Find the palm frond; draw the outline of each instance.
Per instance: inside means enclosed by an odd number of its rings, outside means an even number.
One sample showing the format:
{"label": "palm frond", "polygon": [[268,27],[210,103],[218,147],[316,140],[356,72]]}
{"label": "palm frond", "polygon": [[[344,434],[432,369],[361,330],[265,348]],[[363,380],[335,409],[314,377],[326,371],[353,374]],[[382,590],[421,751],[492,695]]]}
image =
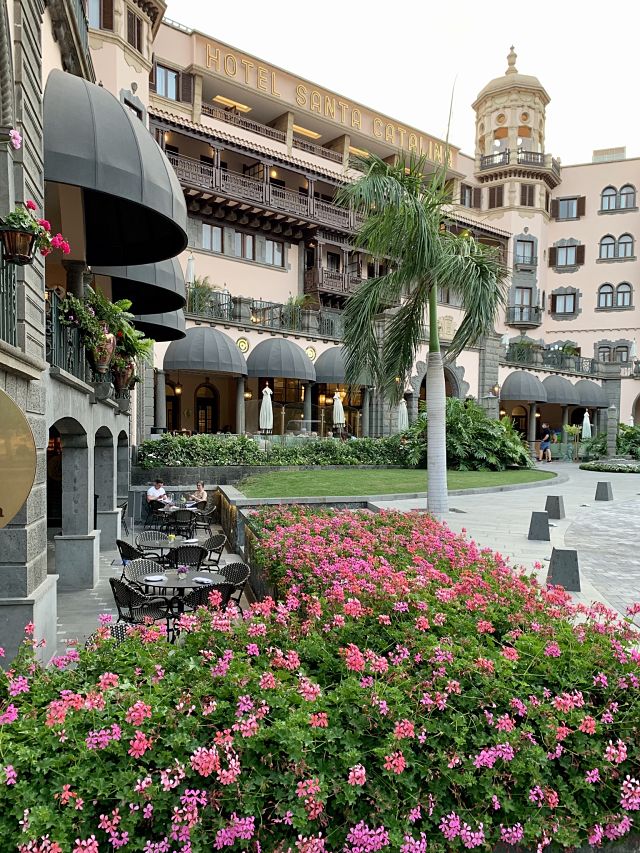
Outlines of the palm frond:
{"label": "palm frond", "polygon": [[405,380],[410,373],[416,354],[426,335],[426,322],[429,285],[427,279],[423,278],[413,288],[406,300],[385,327],[381,353],[379,385],[384,389],[385,396],[396,404],[404,392]]}

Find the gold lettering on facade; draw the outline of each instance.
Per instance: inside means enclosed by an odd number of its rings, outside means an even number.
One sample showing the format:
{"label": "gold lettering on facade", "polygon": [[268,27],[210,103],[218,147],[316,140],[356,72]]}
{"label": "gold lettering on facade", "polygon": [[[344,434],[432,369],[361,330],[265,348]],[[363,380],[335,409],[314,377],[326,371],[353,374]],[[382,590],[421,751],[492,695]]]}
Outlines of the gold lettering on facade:
{"label": "gold lettering on facade", "polygon": [[349,108],[348,104],[338,100],[338,104],[341,113],[340,118],[341,123],[344,124],[346,123],[346,113]]}
{"label": "gold lettering on facade", "polygon": [[250,69],[254,67],[254,63],[244,59],[241,59],[241,63],[244,68],[244,81],[246,85],[249,85],[249,73]]}
{"label": "gold lettering on facade", "polygon": [[235,77],[237,73],[237,62],[235,56],[232,54],[226,54],[224,60],[224,70],[226,75],[231,77]]}
{"label": "gold lettering on facade", "polygon": [[418,141],[416,133],[409,133],[408,140],[408,147],[410,151],[418,152]]}
{"label": "gold lettering on facade", "polygon": [[433,152],[431,159],[441,163],[444,161],[442,146],[437,143],[433,143],[433,148],[430,143],[430,150],[432,147]]}
{"label": "gold lettering on facade", "polygon": [[385,129],[385,141],[389,142],[393,144],[394,142],[394,127],[391,123],[387,123]]}
{"label": "gold lettering on facade", "polygon": [[335,119],[335,111],[336,103],[335,98],[330,98],[329,96],[325,96],[324,103],[324,115],[333,119]]}
{"label": "gold lettering on facade", "polygon": [[306,106],[307,98],[307,90],[305,86],[301,84],[296,85],[296,103],[300,106]]}
{"label": "gold lettering on facade", "polygon": [[354,128],[361,129],[361,114],[359,109],[354,108],[352,111],[351,120],[351,127]]}
{"label": "gold lettering on facade", "polygon": [[382,138],[383,132],[383,124],[382,120],[376,117],[373,121],[373,135],[379,138]]}
{"label": "gold lettering on facade", "polygon": [[271,74],[271,94],[277,97],[281,97],[280,93],[277,91],[276,86],[276,73],[272,71]]}
{"label": "gold lettering on facade", "polygon": [[320,93],[316,91],[312,91],[310,98],[310,110],[318,113],[319,115],[321,112],[321,97]]}
{"label": "gold lettering on facade", "polygon": [[267,92],[267,69],[258,65],[257,70],[257,88]]}
{"label": "gold lettering on facade", "polygon": [[396,128],[399,136],[399,146],[401,149],[404,148],[404,139],[406,132],[406,130],[402,127],[399,126]]}
{"label": "gold lettering on facade", "polygon": [[207,44],[206,49],[206,64],[208,68],[214,67],[219,73],[220,67],[220,50],[218,49],[212,50],[211,45]]}

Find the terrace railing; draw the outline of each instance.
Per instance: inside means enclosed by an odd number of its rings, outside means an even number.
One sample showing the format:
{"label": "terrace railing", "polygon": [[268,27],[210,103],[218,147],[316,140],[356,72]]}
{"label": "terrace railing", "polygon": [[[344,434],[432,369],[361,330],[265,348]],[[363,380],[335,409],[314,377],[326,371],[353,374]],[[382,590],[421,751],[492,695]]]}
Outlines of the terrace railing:
{"label": "terrace railing", "polygon": [[15,265],[6,263],[0,259],[0,339],[13,346],[17,346],[17,298],[16,269]]}

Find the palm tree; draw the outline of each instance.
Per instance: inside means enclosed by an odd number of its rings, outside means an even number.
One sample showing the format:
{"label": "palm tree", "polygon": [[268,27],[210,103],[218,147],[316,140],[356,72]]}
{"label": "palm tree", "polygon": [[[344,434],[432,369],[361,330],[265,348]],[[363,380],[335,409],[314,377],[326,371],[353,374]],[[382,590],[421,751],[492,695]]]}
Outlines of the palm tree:
{"label": "palm tree", "polygon": [[[364,174],[354,183],[341,189],[339,200],[364,214],[364,221],[355,240],[357,246],[377,258],[389,262],[391,268],[384,275],[364,281],[347,303],[344,314],[344,340],[348,381],[357,382],[357,377],[368,371],[386,398],[398,402],[420,345],[424,339],[428,320],[429,353],[426,378],[428,475],[428,510],[438,518],[448,511],[445,416],[446,399],[443,358],[440,349],[437,309],[438,287],[444,287],[457,296],[465,315],[447,351],[449,360],[493,329],[499,308],[504,302],[507,271],[500,261],[497,249],[479,243],[469,235],[456,235],[447,230],[447,204],[449,200],[444,170],[438,170],[427,184],[423,178],[429,167],[424,158],[399,156],[393,165],[370,154],[364,162]],[[386,308],[401,304],[391,317],[381,317]]]}

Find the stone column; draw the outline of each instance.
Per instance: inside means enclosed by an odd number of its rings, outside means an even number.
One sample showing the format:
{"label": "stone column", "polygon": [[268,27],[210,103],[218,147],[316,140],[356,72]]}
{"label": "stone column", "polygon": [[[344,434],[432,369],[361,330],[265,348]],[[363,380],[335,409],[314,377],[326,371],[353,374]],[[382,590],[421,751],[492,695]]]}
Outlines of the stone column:
{"label": "stone column", "polygon": [[617,407],[613,404],[611,404],[607,411],[606,434],[607,432],[607,457],[615,457],[617,453],[618,416],[618,412]]}
{"label": "stone column", "polygon": [[492,333],[486,336],[483,341],[479,356],[479,380],[477,397],[480,405],[491,418],[497,418],[499,414],[499,398],[490,395],[490,389],[498,384],[498,373],[500,357],[504,354],[500,336]]}
{"label": "stone column", "polygon": [[303,382],[304,393],[303,414],[303,418],[306,423],[305,425],[308,432],[312,432],[311,418],[312,420],[312,396],[311,394],[312,382]]}
{"label": "stone column", "polygon": [[245,431],[245,400],[244,396],[245,388],[245,378],[241,376],[236,379],[236,433],[239,435],[244,435]]}
{"label": "stone column", "polygon": [[599,430],[608,432],[608,423],[612,417],[615,418],[616,428],[620,417],[621,399],[621,369],[619,363],[611,362],[609,363],[603,363],[599,365],[599,371],[602,378],[602,387],[606,394],[610,404],[610,408],[606,410],[599,410],[598,414],[599,418]]}
{"label": "stone column", "polygon": [[370,433],[370,388],[366,385],[362,391],[362,437],[369,437]]}
{"label": "stone column", "polygon": [[163,370],[157,370],[155,377],[154,419],[155,423],[152,432],[157,433],[165,433],[167,428],[166,411],[166,402],[165,379],[166,375]]}
{"label": "stone column", "polygon": [[197,123],[200,123],[202,108],[202,99],[203,77],[199,74],[195,74],[193,77],[193,92],[192,115],[192,120]]}
{"label": "stone column", "polygon": [[100,532],[94,528],[94,470],[93,448],[88,446],[87,435],[62,435],[62,535],[54,537],[56,571],[59,577],[59,589],[66,591],[94,588],[98,580]]}
{"label": "stone column", "polygon": [[94,473],[95,493],[98,497],[97,506],[97,527],[100,531],[100,549],[105,550],[114,550],[116,546],[116,540],[120,538],[120,512],[117,508],[117,483],[116,474],[117,470],[116,449],[111,435],[103,437],[97,435],[94,453]]}
{"label": "stone column", "polygon": [[533,457],[535,457],[536,427],[536,422],[537,402],[531,402],[529,409],[528,440],[530,451]]}
{"label": "stone column", "polygon": [[117,501],[120,503],[127,499],[129,487],[129,474],[130,454],[128,442],[123,442],[119,440],[117,447]]}
{"label": "stone column", "polygon": [[82,261],[63,260],[63,265],[66,271],[66,281],[67,291],[77,297],[82,298],[85,292],[84,283],[84,273],[86,269],[86,264]]}

